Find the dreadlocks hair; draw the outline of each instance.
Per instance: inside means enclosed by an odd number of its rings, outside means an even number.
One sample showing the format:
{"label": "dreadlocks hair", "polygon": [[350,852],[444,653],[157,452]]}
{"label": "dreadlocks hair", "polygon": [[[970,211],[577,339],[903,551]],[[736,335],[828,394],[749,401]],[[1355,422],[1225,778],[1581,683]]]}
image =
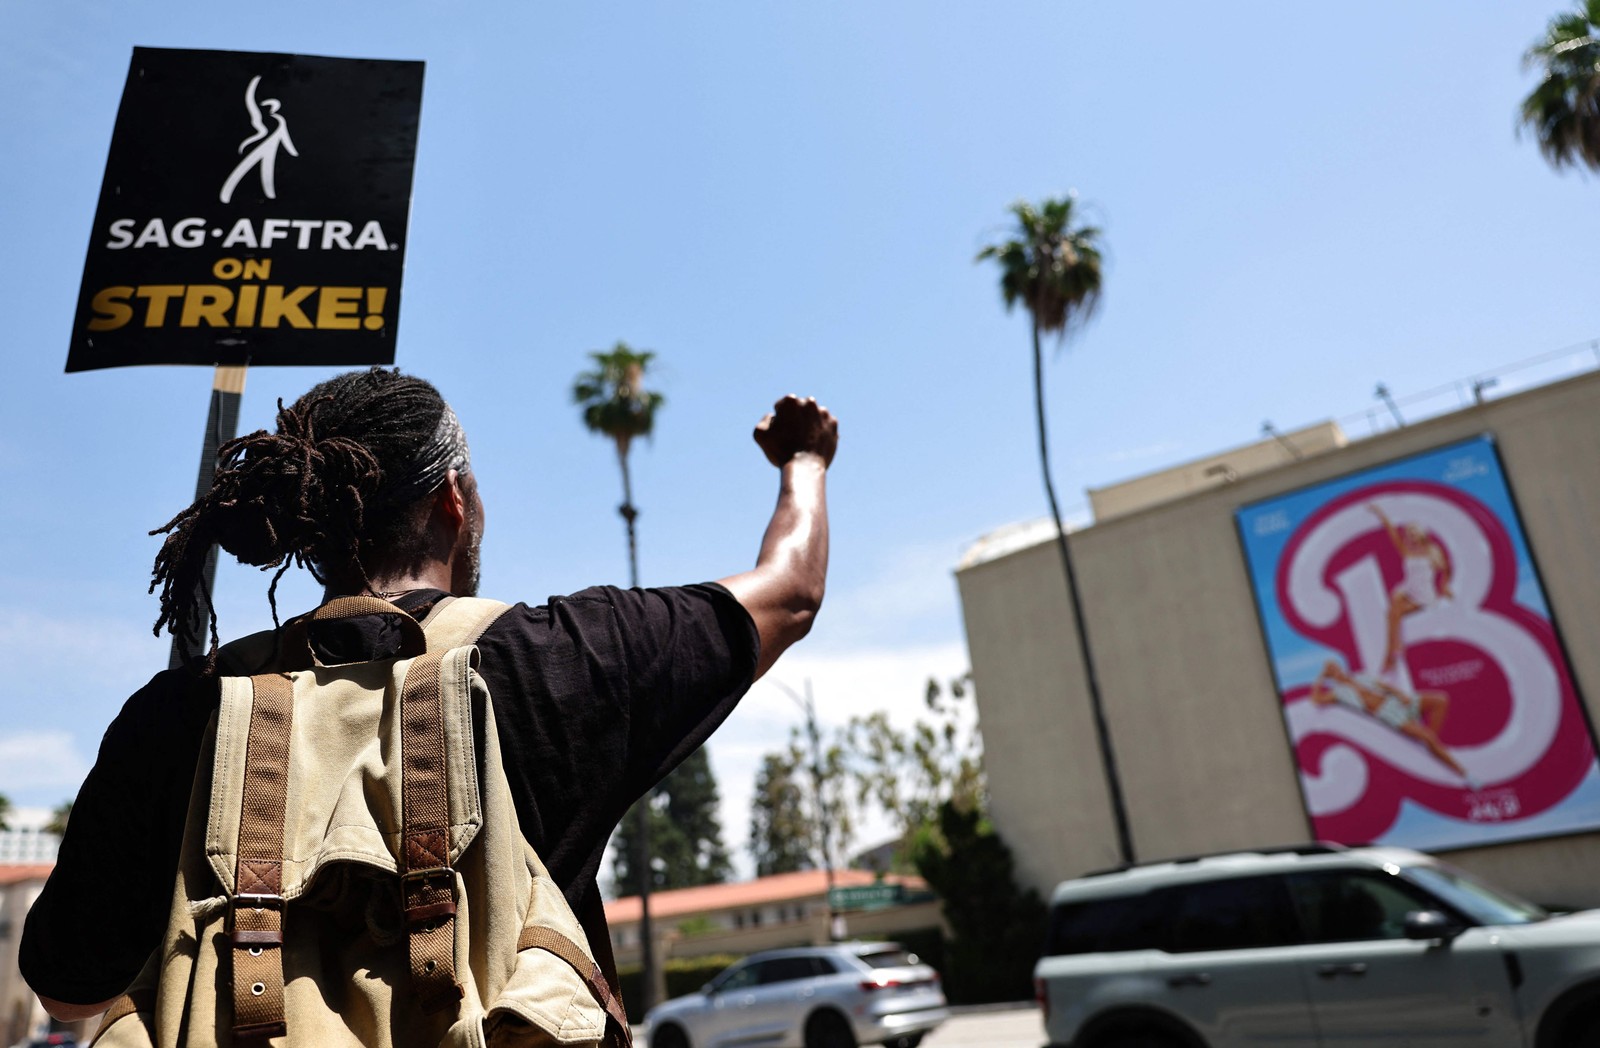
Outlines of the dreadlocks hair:
{"label": "dreadlocks hair", "polygon": [[276,585],[291,565],[307,567],[320,584],[331,578],[357,580],[369,587],[372,572],[418,569],[430,552],[421,505],[427,492],[393,490],[437,428],[447,404],[428,381],[378,367],[344,374],[317,385],[286,409],[279,400],[276,432],[258,430],[219,447],[215,479],[207,492],[151,535],[167,535],[154,561],[150,591],[160,587],[160,613],[153,630],[158,636],[163,627],[193,650],[202,621],[208,622],[210,644],[204,668],[213,669],[219,640],[215,608],[203,593],[202,580],[208,553],[214,543],[243,563],[276,571],[267,596],[277,626]]}

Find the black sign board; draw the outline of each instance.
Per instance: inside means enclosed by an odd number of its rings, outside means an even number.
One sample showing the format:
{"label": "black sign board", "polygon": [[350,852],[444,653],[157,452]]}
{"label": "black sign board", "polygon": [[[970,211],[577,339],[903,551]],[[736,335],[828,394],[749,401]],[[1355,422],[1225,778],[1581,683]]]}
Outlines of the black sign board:
{"label": "black sign board", "polygon": [[393,359],[423,76],[423,63],[256,53],[135,48],[117,120],[90,242],[66,371],[144,364],[327,365],[392,363]]}

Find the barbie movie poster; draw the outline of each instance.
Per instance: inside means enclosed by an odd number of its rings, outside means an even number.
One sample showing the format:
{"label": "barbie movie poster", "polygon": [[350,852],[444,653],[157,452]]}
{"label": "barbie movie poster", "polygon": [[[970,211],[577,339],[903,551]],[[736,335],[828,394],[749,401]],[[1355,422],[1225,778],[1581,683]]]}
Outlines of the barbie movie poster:
{"label": "barbie movie poster", "polygon": [[1437,850],[1600,827],[1600,779],[1591,729],[1581,705],[1492,438],[1485,435],[1241,508],[1237,519],[1307,809],[1316,838],[1345,843],[1374,842]]}

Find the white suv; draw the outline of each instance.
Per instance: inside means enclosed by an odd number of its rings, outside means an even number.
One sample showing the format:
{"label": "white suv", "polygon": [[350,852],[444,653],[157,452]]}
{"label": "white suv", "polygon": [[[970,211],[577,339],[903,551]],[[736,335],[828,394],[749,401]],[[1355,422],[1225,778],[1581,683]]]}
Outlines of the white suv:
{"label": "white suv", "polygon": [[1403,849],[1314,846],[1201,857],[1123,868],[1062,883],[1053,893],[1043,954],[1034,972],[1051,1048],[1212,1048],[1319,1045],[1574,1048],[1600,1045],[1600,910],[1553,916],[1423,854]]}

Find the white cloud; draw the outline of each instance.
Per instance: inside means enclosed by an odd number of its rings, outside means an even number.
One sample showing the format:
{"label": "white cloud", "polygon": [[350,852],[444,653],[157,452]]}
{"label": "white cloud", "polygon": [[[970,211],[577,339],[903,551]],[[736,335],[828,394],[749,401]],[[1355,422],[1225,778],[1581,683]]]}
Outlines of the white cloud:
{"label": "white cloud", "polygon": [[74,795],[88,769],[102,733],[125,699],[166,663],[167,646],[150,635],[148,623],[107,615],[66,616],[13,607],[0,609],[0,661],[13,666],[35,666],[37,671],[30,677],[16,677],[7,695],[8,713],[0,729],[0,791],[16,804],[53,806]]}
{"label": "white cloud", "polygon": [[888,648],[958,636],[960,619],[954,571],[966,541],[953,539],[902,547],[880,564],[872,575],[849,589],[834,588],[829,591],[812,634],[797,651],[837,653]]}
{"label": "white cloud", "polygon": [[44,790],[59,793],[64,797],[74,794],[88,771],[89,762],[79,750],[72,733],[60,730],[24,731],[0,735],[0,792],[12,797],[34,797]]}

